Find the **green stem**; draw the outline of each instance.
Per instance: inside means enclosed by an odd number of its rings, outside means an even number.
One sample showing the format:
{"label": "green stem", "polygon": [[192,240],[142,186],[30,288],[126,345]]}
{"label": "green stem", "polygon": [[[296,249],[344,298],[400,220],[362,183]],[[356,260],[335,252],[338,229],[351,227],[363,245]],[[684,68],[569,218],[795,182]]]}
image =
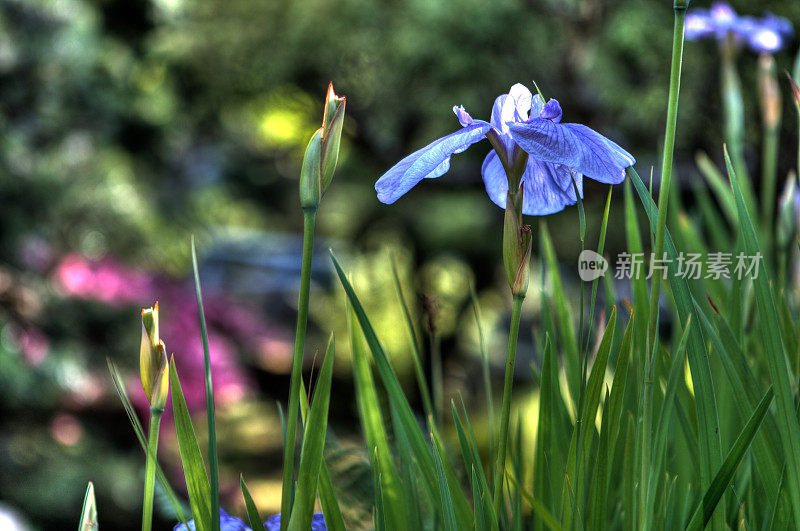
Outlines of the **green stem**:
{"label": "green stem", "polygon": [[[674,25],[670,80],[665,137],[658,202],[658,212],[654,248],[654,258],[659,259],[663,256],[668,208],[672,176],[673,162],[682,62],[686,6],[680,6],[676,3],[674,7]],[[660,289],[660,279],[654,275],[651,284],[651,295],[649,313],[649,352],[645,361],[645,382],[652,382],[657,331]],[[641,472],[640,495],[649,483],[650,462],[649,439],[650,422],[648,392],[645,388],[643,419],[643,433],[641,451]],[[642,502],[646,499],[642,495],[640,499],[640,514],[644,508]],[[639,515],[640,523],[644,515]]]}
{"label": "green stem", "polygon": [[525,295],[515,295],[513,299],[511,325],[510,325],[502,404],[500,424],[500,431],[496,462],[493,499],[495,511],[499,516],[502,489],[503,487],[508,436],[514,368],[522,305]]}
{"label": "green stem", "polygon": [[208,434],[211,501],[212,531],[220,531],[220,515],[218,458],[215,423],[215,405],[214,400],[207,329],[204,311],[194,239],[192,239],[192,258],[195,281],[196,296],[198,308],[198,316],[204,355],[205,390]]}
{"label": "green stem", "polygon": [[288,525],[292,501],[292,488],[294,473],[295,446],[298,415],[300,387],[306,337],[311,272],[316,216],[316,209],[304,209],[304,224],[303,247],[300,288],[298,300],[298,312],[288,405],[286,416],[286,431],[284,445],[283,474],[281,509],[281,531],[285,531]]}
{"label": "green stem", "polygon": [[142,531],[151,531],[152,525],[154,489],[157,459],[158,440],[159,434],[160,420],[164,409],[151,409],[151,413],[148,440],[148,446],[146,460],[146,472],[144,488],[144,494],[142,518]]}
{"label": "green stem", "polygon": [[774,213],[774,209],[776,192],[777,170],[778,140],[779,142],[779,126],[765,126],[763,132],[762,171],[762,187],[761,191],[763,222],[763,233],[766,238],[765,246],[767,250],[770,262],[773,258],[770,252],[775,240],[773,231],[775,222]]}
{"label": "green stem", "polygon": [[[675,14],[671,68],[664,150],[658,201],[658,213],[654,249],[654,257],[659,260],[663,254],[666,227],[669,193],[671,186],[676,126],[682,62],[684,35],[685,7],[676,6],[674,10]],[[653,339],[657,331],[658,304],[660,292],[660,282],[654,277],[652,283],[649,317],[650,345],[654,344]]]}

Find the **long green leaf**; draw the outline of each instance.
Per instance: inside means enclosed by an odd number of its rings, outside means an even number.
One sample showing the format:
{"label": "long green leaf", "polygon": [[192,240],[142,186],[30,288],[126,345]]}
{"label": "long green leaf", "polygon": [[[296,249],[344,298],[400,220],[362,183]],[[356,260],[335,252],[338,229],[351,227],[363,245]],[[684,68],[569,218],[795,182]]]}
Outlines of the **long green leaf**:
{"label": "long green leaf", "polygon": [[378,470],[381,483],[382,500],[389,520],[399,529],[403,529],[409,521],[408,516],[410,510],[417,510],[408,506],[398,472],[392,460],[388,439],[369,360],[366,353],[357,320],[351,306],[348,303],[348,316],[356,398],[365,439],[369,450],[373,457]]}
{"label": "long green leaf", "polygon": [[[384,386],[398,425],[405,433],[418,465],[429,499],[435,499],[438,495],[438,483],[434,461],[428,446],[405,396],[403,390],[368,318],[365,311],[345,273],[332,251],[331,257],[340,280],[355,313]],[[463,493],[457,488],[451,491],[458,525],[462,527],[471,526],[472,512]]]}
{"label": "long green leaf", "polygon": [[[693,326],[689,334],[688,341],[688,356],[695,396],[695,404],[700,432],[698,437],[701,467],[700,472],[703,487],[709,485],[713,475],[722,463],[722,454],[720,438],[719,419],[710,364],[701,326]],[[668,230],[664,235],[664,250],[669,260],[668,267],[668,277],[673,297],[680,321],[685,323],[691,314],[694,322],[699,320],[694,306],[688,280],[678,275],[677,251]],[[658,211],[642,181],[633,168],[628,168],[628,174],[650,218],[651,226],[656,227]]]}
{"label": "long green leaf", "polygon": [[[220,503],[219,496],[218,460],[215,421],[215,407],[212,382],[210,355],[204,310],[201,289],[194,237],[191,237],[191,250],[194,280],[198,312],[198,317],[204,356],[204,374],[208,436],[209,468],[210,466],[211,515],[219,514]],[[220,531],[220,520],[214,516],[211,522],[211,531]]]}
{"label": "long green leaf", "polygon": [[288,527],[289,531],[305,531],[310,529],[313,518],[319,475],[323,460],[328,415],[335,348],[334,336],[331,334],[322,368],[316,386],[312,403],[309,411],[305,429],[298,472],[297,488]]}
{"label": "long green leaf", "polygon": [[211,491],[203,459],[179,379],[174,358],[170,358],[170,382],[172,403],[179,449],[191,507],[197,531],[207,531],[211,529],[212,516],[211,511]]}
{"label": "long green leaf", "polygon": [[[754,290],[760,323],[758,329],[768,362],[771,381],[775,389],[778,426],[783,444],[786,448],[787,464],[788,491],[796,524],[800,522],[800,428],[796,414],[789,369],[780,331],[778,316],[771,290],[768,269],[761,264],[760,271],[753,281]],[[760,249],[754,227],[738,180],[726,150],[725,158],[731,185],[735,195],[741,235],[746,253],[751,256],[761,255]]]}
{"label": "long green leaf", "polygon": [[687,530],[695,531],[704,528],[710,520],[716,506],[729,485],[733,475],[755,436],[767,412],[774,395],[772,387],[770,387],[756,408],[728,454],[726,458],[703,497],[701,502],[695,510],[687,526]]}
{"label": "long green leaf", "polygon": [[242,475],[240,473],[240,484],[251,529],[254,531],[263,531],[265,527],[262,521],[257,508]]}
{"label": "long green leaf", "polygon": [[405,299],[395,259],[392,256],[391,265],[395,287],[404,318],[409,343],[411,347],[411,352],[415,375],[422,399],[426,415],[433,415],[433,409],[431,397],[422,363],[420,354],[419,343],[409,309]]}

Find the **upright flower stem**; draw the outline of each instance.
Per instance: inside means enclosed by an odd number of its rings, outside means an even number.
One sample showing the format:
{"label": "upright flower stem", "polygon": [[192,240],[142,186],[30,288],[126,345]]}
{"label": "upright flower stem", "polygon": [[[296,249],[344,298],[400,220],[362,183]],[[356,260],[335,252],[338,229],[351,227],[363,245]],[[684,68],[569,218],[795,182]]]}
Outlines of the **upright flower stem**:
{"label": "upright flower stem", "polygon": [[[667,216],[667,211],[672,178],[673,158],[675,139],[684,37],[684,26],[686,11],[686,5],[680,7],[677,1],[674,10],[675,14],[671,68],[664,150],[658,201],[658,213],[654,249],[654,257],[660,259],[663,254]],[[651,289],[650,312],[650,321],[649,326],[651,339],[650,343],[652,347],[657,324],[660,283],[654,279]]]}
{"label": "upright flower stem", "polygon": [[[654,259],[661,259],[663,255],[669,198],[671,186],[674,150],[684,39],[684,25],[688,1],[675,0],[674,9],[674,22],[672,54],[664,149],[658,200],[658,213],[654,246]],[[649,483],[650,443],[652,416],[652,385],[645,385],[642,408],[641,467],[640,490],[640,523],[644,517],[645,498],[644,491]],[[652,277],[649,315],[649,351],[645,360],[645,382],[652,382],[654,375],[654,357],[657,343],[660,282],[656,275]]]}
{"label": "upright flower stem", "polygon": [[524,295],[515,295],[513,299],[511,325],[510,323],[508,346],[502,401],[499,441],[497,450],[496,467],[494,477],[494,484],[493,501],[495,512],[499,514],[503,484],[508,438],[513,377],[521,311]]}
{"label": "upright flower stem", "polygon": [[316,215],[316,208],[308,208],[303,210],[304,216],[304,229],[300,287],[298,301],[298,312],[288,405],[286,416],[286,431],[284,447],[281,511],[281,531],[285,531],[288,525],[291,512],[294,457],[300,393],[300,387],[306,337],[311,271]]}
{"label": "upright flower stem", "polygon": [[142,531],[151,531],[152,527],[153,504],[155,475],[157,460],[157,455],[159,431],[161,417],[163,413],[163,409],[152,408],[150,419],[148,439],[148,447],[146,459],[146,472],[144,490],[144,495],[142,519]]}

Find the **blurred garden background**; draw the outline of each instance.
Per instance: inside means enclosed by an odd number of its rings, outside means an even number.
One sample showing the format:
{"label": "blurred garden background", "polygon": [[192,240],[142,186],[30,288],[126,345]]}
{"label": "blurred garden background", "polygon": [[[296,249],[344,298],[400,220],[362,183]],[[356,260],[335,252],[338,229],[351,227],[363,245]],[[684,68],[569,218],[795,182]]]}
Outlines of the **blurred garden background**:
{"label": "blurred garden background", "polygon": [[[402,156],[459,127],[450,108],[462,104],[476,118],[488,119],[494,98],[519,81],[561,101],[565,121],[587,124],[632,152],[643,179],[659,158],[665,115],[673,16],[669,0],[300,0],[0,0],[0,527],[9,513],[32,529],[62,529],[76,526],[87,481],[95,483],[101,524],[108,529],[138,529],[144,457],[108,377],[107,356],[129,373],[129,390],[143,415],[146,409],[137,370],[141,307],[160,301],[163,339],[178,364],[190,408],[204,412],[202,353],[191,276],[190,235],[196,235],[206,300],[217,403],[223,506],[242,514],[237,473],[242,471],[261,510],[277,512],[280,501],[281,427],[276,402],[287,399],[299,273],[302,220],[297,197],[297,177],[306,141],[319,125],[327,82],[348,99],[339,167],[319,211],[306,370],[333,329],[338,337],[327,452],[334,483],[350,519],[370,524],[371,481],[352,390],[343,296],[334,282],[326,249],[333,246],[347,268],[413,400],[412,370],[390,265],[392,257],[415,292],[406,293],[427,352],[441,347],[446,397],[461,391],[478,425],[487,418],[480,383],[478,336],[469,296],[473,285],[481,303],[497,380],[502,378],[509,304],[500,256],[502,211],[487,200],[478,168],[490,144],[456,157],[446,178],[426,182],[390,207],[376,201],[373,182]],[[721,161],[719,69],[715,42],[686,43],[676,150],[676,178],[687,204],[703,181],[694,163],[698,150]],[[538,353],[531,342],[540,305],[535,263],[517,357],[518,398],[533,392]],[[547,219],[555,235],[569,290],[577,292],[578,214],[575,207]],[[757,57],[743,49],[738,61],[746,103],[748,139],[758,139]],[[778,172],[780,187],[796,160],[797,131],[788,84],[781,78],[784,116]],[[162,425],[161,464],[179,492],[184,492],[173,430],[167,417]],[[800,4],[795,0],[732,3],[739,13],[757,15],[768,9],[800,26]],[[585,181],[589,242],[595,242],[607,186]],[[620,192],[613,199],[607,251],[611,256],[624,247]],[[798,40],[776,55],[778,72],[792,69]],[[751,140],[744,155],[757,168],[758,143]],[[168,528],[173,520],[156,510],[156,526]]]}

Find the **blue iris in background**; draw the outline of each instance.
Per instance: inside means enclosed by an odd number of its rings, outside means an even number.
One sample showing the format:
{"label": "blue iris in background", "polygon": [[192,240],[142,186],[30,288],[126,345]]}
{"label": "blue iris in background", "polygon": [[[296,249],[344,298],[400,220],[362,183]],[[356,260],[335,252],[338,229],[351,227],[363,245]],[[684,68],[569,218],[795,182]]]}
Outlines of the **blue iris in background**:
{"label": "blue iris in background", "polygon": [[[540,94],[535,96],[522,84],[514,84],[508,94],[500,95],[495,101],[489,122],[473,119],[461,105],[453,109],[463,129],[435,141],[401,160],[378,180],[375,186],[379,200],[387,205],[393,203],[423,179],[440,177],[449,170],[451,156],[464,151],[473,144],[487,137],[491,139],[494,148],[484,160],[481,171],[486,190],[491,200],[501,208],[505,208],[509,182],[519,181],[523,191],[523,213],[529,215],[543,215],[557,212],[577,201],[575,188],[582,197],[582,180],[584,176],[604,183],[617,184],[624,180],[626,168],[634,164],[636,159],[615,143],[584,125],[561,122],[562,110],[557,100],[550,99],[546,104]],[[518,176],[509,176],[515,161],[523,160],[520,155],[528,157]]]}
{"label": "blue iris in background", "polygon": [[768,12],[761,18],[745,16],[739,16],[726,2],[715,2],[710,9],[693,9],[687,14],[685,24],[685,37],[689,40],[696,40],[711,37],[721,40],[731,37],[737,43],[745,42],[754,51],[758,53],[771,53],[781,50],[792,39],[794,32],[791,22],[785,18],[776,16]]}
{"label": "blue iris in background", "polygon": [[[221,531],[253,531],[243,521],[235,517],[228,515],[224,510],[220,509],[220,527]],[[313,515],[311,531],[326,531],[327,529],[322,512]],[[277,514],[267,520],[264,524],[266,531],[280,531],[281,515]],[[188,521],[188,530],[186,525],[180,523],[174,527],[174,531],[196,531],[194,520]]]}

